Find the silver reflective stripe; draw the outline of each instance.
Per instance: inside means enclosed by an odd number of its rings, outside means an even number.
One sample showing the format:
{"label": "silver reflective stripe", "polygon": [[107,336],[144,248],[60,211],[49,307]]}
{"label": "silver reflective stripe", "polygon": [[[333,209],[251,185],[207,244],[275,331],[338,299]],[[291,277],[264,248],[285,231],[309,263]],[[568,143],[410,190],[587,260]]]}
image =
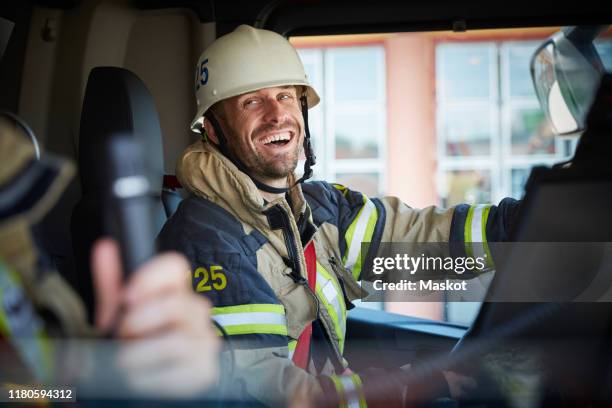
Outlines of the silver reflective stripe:
{"label": "silver reflective stripe", "polygon": [[288,357],[291,361],[297,347],[298,341],[296,340],[291,340],[289,341],[288,342]]}
{"label": "silver reflective stripe", "polygon": [[351,269],[355,264],[360,253],[361,247],[365,234],[368,222],[373,211],[376,210],[375,206],[371,200],[366,199],[364,206],[359,214],[353,235],[351,238],[347,259],[345,266],[346,268]]}
{"label": "silver reflective stripe", "polygon": [[346,397],[347,401],[347,406],[350,408],[360,408],[359,400],[359,396],[356,384],[355,384],[350,376],[340,376],[339,379],[343,386],[345,392],[344,393]]}
{"label": "silver reflective stripe", "polygon": [[332,282],[328,281],[322,288],[322,291],[327,300],[331,303],[336,299],[338,295],[336,290]]}
{"label": "silver reflective stripe", "polygon": [[317,281],[320,286],[320,291],[323,295],[327,301],[333,308],[336,314],[340,328],[343,333],[338,333],[337,332],[338,336],[344,337],[345,331],[346,323],[342,317],[342,310],[339,299],[339,295],[340,295],[337,291],[335,286],[332,281],[319,272],[317,272]]}
{"label": "silver reflective stripe", "polygon": [[212,318],[223,327],[227,326],[244,325],[264,324],[281,325],[286,325],[286,320],[285,316],[277,313],[259,312],[246,312],[242,313],[233,313],[212,315]]}
{"label": "silver reflective stripe", "polygon": [[471,224],[471,236],[473,255],[474,258],[480,257],[484,257],[485,254],[483,242],[483,233],[482,235],[483,227],[482,221],[483,215],[483,211],[488,206],[484,205],[478,205],[474,207],[472,219]]}

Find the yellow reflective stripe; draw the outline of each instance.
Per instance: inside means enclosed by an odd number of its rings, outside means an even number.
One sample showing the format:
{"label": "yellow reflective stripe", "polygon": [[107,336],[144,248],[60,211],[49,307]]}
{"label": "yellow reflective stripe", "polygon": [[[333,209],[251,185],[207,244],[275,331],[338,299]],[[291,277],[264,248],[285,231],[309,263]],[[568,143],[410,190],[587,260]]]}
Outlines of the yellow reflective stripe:
{"label": "yellow reflective stripe", "polygon": [[464,243],[467,257],[482,257],[485,259],[487,268],[493,266],[493,262],[490,251],[487,238],[486,229],[489,214],[491,209],[491,205],[479,205],[475,206],[470,206],[466,219],[464,230]]}
{"label": "yellow reflective stripe", "polygon": [[[361,242],[370,242],[372,238],[378,216],[376,208],[370,216],[367,223],[364,238]],[[359,249],[359,254],[355,263],[351,269],[352,274],[354,279],[358,281],[359,280],[362,267],[362,261],[361,250],[362,246],[360,244]]]}
{"label": "yellow reflective stripe", "polygon": [[213,308],[212,318],[224,328],[228,335],[255,334],[276,334],[285,336],[288,334],[284,309],[283,305],[271,304],[249,304],[242,305]]}
{"label": "yellow reflective stripe", "polygon": [[257,334],[273,334],[287,336],[288,332],[286,325],[262,324],[242,324],[244,325],[239,325],[223,326],[228,335],[234,335]]}
{"label": "yellow reflective stripe", "polygon": [[[0,329],[2,333],[15,347],[22,358],[23,362],[31,368],[35,376],[39,381],[46,382],[50,381],[53,373],[52,360],[53,355],[50,344],[44,331],[43,324],[36,312],[32,303],[23,290],[20,276],[12,270],[8,269],[6,265],[0,262]],[[4,309],[5,290],[13,294],[23,296],[25,304],[21,305],[20,320],[24,318],[24,313],[27,313],[27,324],[12,322]]]}
{"label": "yellow reflective stripe", "polygon": [[[346,305],[345,305],[341,289],[338,284],[319,262],[317,262],[317,276],[316,291],[320,299],[331,317],[335,332],[338,337],[340,351],[343,352],[346,323]],[[325,289],[330,283],[335,292],[335,298],[329,299],[328,295],[325,293]]]}
{"label": "yellow reflective stripe", "polygon": [[293,358],[294,353],[297,346],[297,340],[290,340],[288,343],[288,347],[289,353],[288,358],[291,359]]}
{"label": "yellow reflective stripe", "polygon": [[464,242],[466,254],[469,258],[473,256],[471,242],[472,244],[472,238],[471,234],[472,230],[471,227],[474,210],[474,206],[469,206],[468,212],[464,226]]}
{"label": "yellow reflective stripe", "polygon": [[340,342],[340,347],[342,352],[343,346],[343,342],[344,342],[343,338],[344,336],[342,332],[340,327],[338,315],[335,309],[321,293],[321,289],[317,281],[317,291],[320,295],[319,297],[321,301],[322,301],[332,320],[333,325]]}
{"label": "yellow reflective stripe", "polygon": [[363,385],[360,377],[356,374],[345,376],[331,376],[332,382],[333,382],[339,397],[340,403],[340,407],[353,408],[367,408],[367,405],[363,391]]}
{"label": "yellow reflective stripe", "polygon": [[[15,278],[5,264],[0,261],[0,300],[4,300],[4,288],[8,289],[15,285]],[[6,338],[10,338],[12,334],[12,330],[9,322],[8,317],[5,312],[3,301],[0,305],[0,329],[2,333]]]}
{"label": "yellow reflective stripe", "polygon": [[42,364],[44,371],[44,376],[45,382],[51,381],[53,372],[53,358],[52,360],[53,350],[52,345],[46,333],[41,330],[37,333],[36,337],[38,348],[41,352],[41,356],[43,360]]}
{"label": "yellow reflective stripe", "polygon": [[[4,311],[0,309],[0,332],[3,336],[8,338],[9,334],[9,328],[6,316],[5,317]],[[0,292],[0,299],[2,295]]]}
{"label": "yellow reflective stripe", "polygon": [[[10,327],[8,323],[8,319],[4,312],[4,308],[0,306],[0,332],[4,337],[9,338],[10,336]],[[1,285],[0,288],[0,299],[3,299],[3,291]],[[0,270],[0,273],[2,273],[2,270]]]}
{"label": "yellow reflective stripe", "polygon": [[343,258],[343,263],[345,267],[351,270],[354,278],[358,281],[361,268],[361,246],[362,242],[370,242],[373,234],[375,224],[378,217],[377,210],[373,202],[363,195],[364,204],[347,230],[345,234],[345,240],[347,244],[347,248]]}
{"label": "yellow reflective stripe", "polygon": [[465,243],[483,243],[487,241],[486,236],[486,224],[491,206],[489,205],[479,205],[475,206],[471,206],[468,211],[464,229],[464,239]]}
{"label": "yellow reflective stripe", "polygon": [[342,193],[345,197],[347,195],[348,191],[347,187],[344,186],[340,184],[334,183],[333,182],[332,186]]}
{"label": "yellow reflective stripe", "polygon": [[489,214],[492,206],[486,206],[483,211],[481,225],[482,223],[482,234],[483,240],[482,242],[484,253],[486,260],[486,267],[489,268],[494,266],[493,259],[491,255],[486,232],[486,227],[488,219]]}
{"label": "yellow reflective stripe", "polygon": [[474,258],[483,257],[484,255],[482,248],[483,237],[482,224],[482,218],[484,206],[482,205],[478,205],[474,207],[471,227],[472,249],[472,255]]}
{"label": "yellow reflective stripe", "polygon": [[239,305],[220,307],[213,307],[212,312],[213,315],[221,314],[242,313],[257,312],[261,312],[276,313],[284,315],[285,311],[284,306],[279,304],[246,304],[244,305]]}
{"label": "yellow reflective stripe", "polygon": [[359,376],[356,374],[352,374],[351,378],[353,382],[354,383],[358,393],[359,403],[359,407],[362,408],[367,408],[367,404],[364,393],[363,389],[363,385],[361,380]]}
{"label": "yellow reflective stripe", "polygon": [[339,405],[340,408],[344,408],[347,407],[345,391],[343,385],[337,376],[330,376],[335,388],[340,402]]}
{"label": "yellow reflective stripe", "polygon": [[[336,300],[334,307],[336,313],[340,318],[338,322],[341,329],[341,336],[338,336],[343,339],[345,334],[346,326],[346,305],[344,301],[343,293],[337,279],[334,279],[330,273],[317,261],[317,269],[318,277],[321,276],[326,280],[330,282],[335,290],[336,295],[334,300]],[[323,287],[322,294],[325,295]],[[329,299],[325,296],[328,301],[329,303]]]}

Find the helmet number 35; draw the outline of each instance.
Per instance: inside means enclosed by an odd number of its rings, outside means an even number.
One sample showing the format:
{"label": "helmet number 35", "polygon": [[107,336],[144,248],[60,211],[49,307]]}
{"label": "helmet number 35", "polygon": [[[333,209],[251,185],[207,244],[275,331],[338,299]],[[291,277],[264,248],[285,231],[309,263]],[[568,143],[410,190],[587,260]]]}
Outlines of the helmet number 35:
{"label": "helmet number 35", "polygon": [[200,64],[199,70],[197,70],[198,76],[197,74],[196,83],[196,91],[202,86],[206,85],[208,81],[208,75],[209,77],[208,69],[206,66],[207,62],[208,64],[208,59],[204,59]]}

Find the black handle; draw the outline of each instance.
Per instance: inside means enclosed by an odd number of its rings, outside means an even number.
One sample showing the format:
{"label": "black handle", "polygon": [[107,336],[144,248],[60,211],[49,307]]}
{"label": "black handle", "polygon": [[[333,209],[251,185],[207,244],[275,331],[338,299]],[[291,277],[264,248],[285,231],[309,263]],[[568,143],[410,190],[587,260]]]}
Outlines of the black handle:
{"label": "black handle", "polygon": [[104,148],[104,166],[103,170],[106,188],[105,201],[105,217],[110,232],[119,242],[121,248],[122,262],[126,278],[141,265],[154,255],[153,199],[144,161],[143,147],[132,137],[122,134],[117,134],[107,138]]}

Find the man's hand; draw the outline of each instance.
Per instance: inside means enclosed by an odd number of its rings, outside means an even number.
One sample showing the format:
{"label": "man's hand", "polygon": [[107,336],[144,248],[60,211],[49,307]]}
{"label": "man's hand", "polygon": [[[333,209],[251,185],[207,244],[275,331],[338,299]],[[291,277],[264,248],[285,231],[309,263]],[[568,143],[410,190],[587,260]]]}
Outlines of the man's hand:
{"label": "man's hand", "polygon": [[157,256],[135,271],[128,282],[124,283],[118,246],[113,240],[103,239],[95,244],[92,254],[92,267],[96,298],[96,326],[105,333],[113,329],[117,339],[125,340],[120,348],[117,363],[124,373],[127,381],[134,391],[148,395],[174,397],[192,397],[203,392],[217,381],[219,369],[218,355],[220,343],[210,319],[210,304],[206,299],[194,293],[191,287],[188,262],[180,254],[170,253]]}
{"label": "man's hand", "polygon": [[477,386],[477,382],[473,378],[451,371],[443,371],[443,374],[448,384],[449,390],[452,398],[457,399],[464,397],[469,393],[474,390]]}

